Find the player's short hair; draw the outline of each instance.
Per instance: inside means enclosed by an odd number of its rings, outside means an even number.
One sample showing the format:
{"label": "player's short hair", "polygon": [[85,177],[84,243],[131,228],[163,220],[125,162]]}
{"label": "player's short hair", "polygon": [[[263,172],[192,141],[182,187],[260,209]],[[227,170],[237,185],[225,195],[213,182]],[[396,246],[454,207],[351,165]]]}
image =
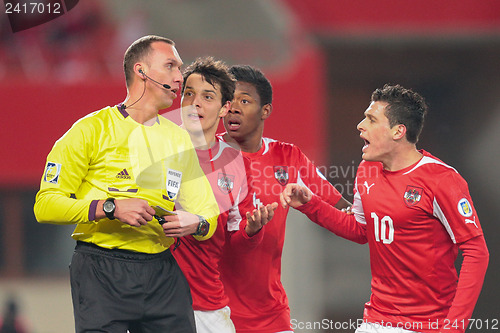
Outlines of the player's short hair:
{"label": "player's short hair", "polygon": [[273,95],[271,83],[269,81],[262,72],[258,69],[248,65],[235,65],[230,68],[230,71],[234,76],[237,81],[245,82],[254,85],[261,100],[261,107],[267,104],[272,104],[272,95]]}
{"label": "player's short hair", "polygon": [[206,82],[215,87],[215,84],[218,84],[222,95],[222,105],[226,104],[226,102],[233,100],[235,88],[235,83],[236,81],[234,77],[229,71],[229,67],[221,60],[216,60],[212,57],[206,57],[202,58],[198,58],[186,68],[183,74],[184,83],[182,87],[182,92],[184,94],[185,84],[189,76],[193,74],[200,74]]}
{"label": "player's short hair", "polygon": [[133,74],[133,66],[138,62],[142,60],[150,54],[151,48],[151,44],[155,42],[164,42],[173,46],[176,44],[171,40],[164,37],[153,35],[149,35],[142,37],[133,42],[125,52],[123,64],[126,82],[128,88],[132,82]]}
{"label": "player's short hair", "polygon": [[378,88],[372,93],[371,100],[375,102],[379,101],[388,103],[385,112],[385,114],[389,121],[389,125],[392,127],[399,124],[402,124],[406,126],[406,138],[409,143],[417,143],[420,134],[423,128],[425,115],[426,115],[428,108],[423,97],[410,89],[406,89],[400,85],[393,85],[385,84],[383,88]]}

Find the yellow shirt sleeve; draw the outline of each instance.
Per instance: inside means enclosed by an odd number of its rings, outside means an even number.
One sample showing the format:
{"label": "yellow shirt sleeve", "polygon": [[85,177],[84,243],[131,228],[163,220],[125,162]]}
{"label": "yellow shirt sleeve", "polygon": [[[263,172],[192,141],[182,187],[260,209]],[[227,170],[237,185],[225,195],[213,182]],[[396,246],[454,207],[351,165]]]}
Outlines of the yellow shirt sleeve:
{"label": "yellow shirt sleeve", "polygon": [[86,126],[84,117],[82,119],[74,124],[54,145],[47,158],[44,173],[41,180],[40,189],[36,196],[34,211],[37,220],[41,223],[68,224],[83,223],[89,223],[89,209],[92,199],[75,199],[71,197],[79,190],[88,172],[92,149],[90,144],[95,138],[94,132],[90,126]]}

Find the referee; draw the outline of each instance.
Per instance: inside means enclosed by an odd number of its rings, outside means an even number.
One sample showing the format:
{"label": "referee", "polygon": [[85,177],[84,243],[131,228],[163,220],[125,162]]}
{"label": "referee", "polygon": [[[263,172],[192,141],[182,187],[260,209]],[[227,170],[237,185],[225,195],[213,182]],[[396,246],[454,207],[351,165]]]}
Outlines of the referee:
{"label": "referee", "polygon": [[[210,186],[201,169],[189,136],[186,131],[159,115],[158,111],[171,106],[183,81],[180,69],[182,61],[172,40],[157,36],[146,36],[134,41],[124,55],[124,68],[128,94],[123,103],[96,111],[78,120],[54,145],[48,156],[34,208],[36,218],[40,223],[77,224],[72,236],[77,242],[70,268],[71,285],[76,332],[155,332],[196,332],[189,287],[170,250],[176,238],[191,234],[200,241],[210,238],[215,231],[219,209]],[[156,205],[172,212],[176,208],[176,215],[163,216],[167,222],[162,225],[154,218]]]}

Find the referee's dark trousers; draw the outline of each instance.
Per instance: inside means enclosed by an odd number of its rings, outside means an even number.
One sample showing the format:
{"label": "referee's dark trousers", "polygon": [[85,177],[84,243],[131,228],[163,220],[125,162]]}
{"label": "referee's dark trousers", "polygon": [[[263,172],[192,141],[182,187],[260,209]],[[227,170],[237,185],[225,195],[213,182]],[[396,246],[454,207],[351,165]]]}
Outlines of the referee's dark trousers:
{"label": "referee's dark trousers", "polygon": [[89,243],[78,241],[75,250],[70,267],[70,274],[76,333],[93,332],[124,333],[161,333],[165,332],[186,333],[196,333],[190,290],[186,280],[176,261],[169,250],[156,254],[147,254],[115,249],[106,249]]}

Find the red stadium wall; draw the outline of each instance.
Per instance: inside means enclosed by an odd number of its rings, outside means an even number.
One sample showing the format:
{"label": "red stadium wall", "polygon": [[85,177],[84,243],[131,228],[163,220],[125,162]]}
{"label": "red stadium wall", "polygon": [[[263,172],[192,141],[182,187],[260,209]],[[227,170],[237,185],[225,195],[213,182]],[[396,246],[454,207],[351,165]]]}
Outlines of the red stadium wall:
{"label": "red stadium wall", "polygon": [[385,34],[390,34],[415,31],[419,33],[445,31],[450,31],[455,34],[466,32],[470,30],[489,30],[500,27],[500,1],[496,0],[425,0],[413,1],[391,0],[365,0],[361,1],[343,0],[315,0],[311,1],[295,0],[283,0],[296,13],[298,18],[308,31],[322,31],[326,33],[353,33],[360,32],[365,34],[381,32]]}

